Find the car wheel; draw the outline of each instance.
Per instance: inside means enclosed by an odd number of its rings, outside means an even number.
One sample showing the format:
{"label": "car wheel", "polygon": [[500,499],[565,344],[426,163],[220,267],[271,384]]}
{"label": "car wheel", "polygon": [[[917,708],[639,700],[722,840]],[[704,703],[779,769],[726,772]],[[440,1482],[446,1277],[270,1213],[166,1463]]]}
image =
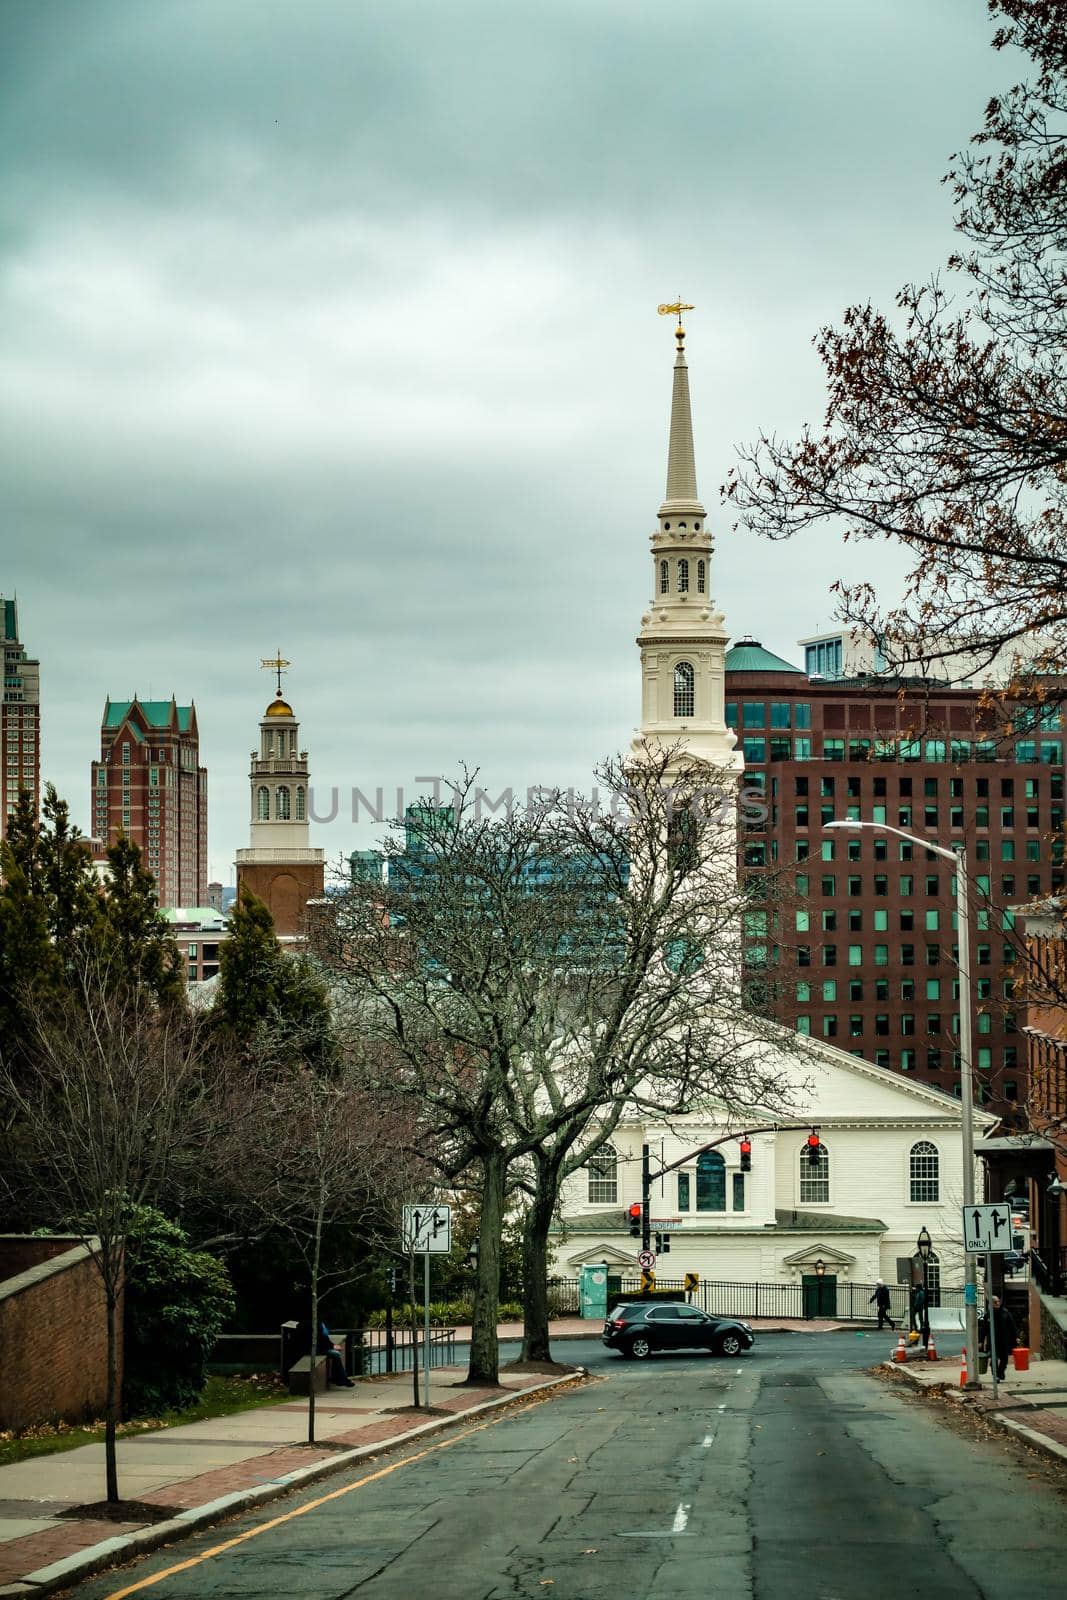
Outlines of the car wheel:
{"label": "car wheel", "polygon": [[643,1336],[638,1336],[631,1341],[629,1349],[629,1355],[636,1359],[645,1359],[651,1354],[651,1346],[649,1340]]}
{"label": "car wheel", "polygon": [[721,1337],[718,1346],[719,1353],[725,1356],[732,1357],[739,1355],[743,1347],[741,1339],[736,1333],[728,1332]]}

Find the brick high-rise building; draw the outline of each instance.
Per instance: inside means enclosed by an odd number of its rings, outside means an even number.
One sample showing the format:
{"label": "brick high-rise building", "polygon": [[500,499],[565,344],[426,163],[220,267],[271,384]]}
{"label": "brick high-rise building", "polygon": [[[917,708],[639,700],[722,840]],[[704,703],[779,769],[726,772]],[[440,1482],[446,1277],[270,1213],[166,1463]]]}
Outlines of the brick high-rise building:
{"label": "brick high-rise building", "polygon": [[107,845],[122,832],[141,847],[145,864],[155,876],[161,905],[170,907],[203,904],[207,882],[207,772],[199,763],[199,740],[195,705],[180,706],[174,701],[142,701],[135,696],[132,701],[106,702],[101,731],[101,759],[92,763],[91,832]]}
{"label": "brick high-rise building", "polygon": [[20,789],[30,791],[36,811],[39,807],[40,785],[40,709],[39,661],[28,657],[19,637],[17,601],[0,596],[0,635],[3,652],[3,692],[0,696],[0,770],[3,774],[3,803],[0,807],[0,839],[5,836],[8,817],[14,809]]}
{"label": "brick high-rise building", "polygon": [[1026,1098],[1026,1049],[1016,1016],[1013,969],[1019,943],[1009,908],[1063,888],[1064,717],[1067,683],[1053,686],[1041,712],[1020,712],[1014,735],[998,738],[981,690],[949,683],[835,676],[841,665],[823,664],[810,676],[752,640],[741,640],[726,657],[726,715],[745,757],[745,784],[764,790],[767,819],[748,814],[740,846],[743,868],[751,875],[786,868],[786,898],[752,914],[768,923],[753,947],[768,964],[768,991],[773,1011],[796,1027],[883,1066],[912,1073],[943,1089],[959,1094],[958,1021],[954,878],[946,862],[891,835],[823,831],[824,822],[841,819],[883,822],[943,845],[965,843],[972,881],[976,1096],[999,1112]]}

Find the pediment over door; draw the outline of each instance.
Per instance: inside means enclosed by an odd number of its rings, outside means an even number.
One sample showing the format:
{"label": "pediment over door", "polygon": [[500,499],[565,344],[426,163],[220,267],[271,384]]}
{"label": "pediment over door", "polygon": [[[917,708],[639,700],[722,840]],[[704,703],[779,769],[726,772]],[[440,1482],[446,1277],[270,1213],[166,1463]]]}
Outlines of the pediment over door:
{"label": "pediment over door", "polygon": [[636,1255],[626,1253],[610,1245],[595,1245],[567,1257],[568,1265],[576,1270],[583,1265],[604,1263],[610,1267],[615,1266],[622,1267],[636,1274],[639,1270]]}
{"label": "pediment over door", "polygon": [[793,1276],[815,1273],[816,1261],[822,1260],[828,1272],[847,1276],[856,1264],[856,1257],[837,1248],[817,1243],[806,1247],[783,1258],[782,1266],[788,1269]]}

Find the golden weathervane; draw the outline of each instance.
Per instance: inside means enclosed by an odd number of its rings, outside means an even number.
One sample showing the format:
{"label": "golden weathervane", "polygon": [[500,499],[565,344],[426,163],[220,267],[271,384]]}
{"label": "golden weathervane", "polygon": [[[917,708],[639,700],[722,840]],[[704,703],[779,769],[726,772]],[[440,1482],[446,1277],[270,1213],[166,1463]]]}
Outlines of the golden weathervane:
{"label": "golden weathervane", "polygon": [[677,315],[679,328],[683,328],[682,313],[696,309],[693,305],[681,301],[680,297],[675,303],[661,304],[657,307],[659,315]]}
{"label": "golden weathervane", "polygon": [[261,659],[261,668],[273,670],[277,675],[277,695],[280,699],[282,692],[282,671],[291,666],[291,662],[281,657],[280,648],[275,658]]}

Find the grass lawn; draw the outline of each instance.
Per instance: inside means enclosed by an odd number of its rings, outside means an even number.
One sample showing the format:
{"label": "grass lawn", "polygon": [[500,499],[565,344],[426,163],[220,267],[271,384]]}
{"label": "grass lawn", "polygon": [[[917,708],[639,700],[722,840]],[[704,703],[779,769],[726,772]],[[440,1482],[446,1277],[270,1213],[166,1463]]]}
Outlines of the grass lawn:
{"label": "grass lawn", "polygon": [[[187,1409],[166,1412],[157,1417],[136,1419],[119,1425],[119,1436],[151,1432],[180,1424],[229,1415],[235,1412],[279,1403],[290,1398],[287,1388],[274,1373],[251,1376],[209,1376],[199,1401]],[[17,1435],[0,1431],[0,1466],[101,1441],[104,1435],[104,1421],[100,1420],[83,1425],[59,1424],[39,1427]]]}

